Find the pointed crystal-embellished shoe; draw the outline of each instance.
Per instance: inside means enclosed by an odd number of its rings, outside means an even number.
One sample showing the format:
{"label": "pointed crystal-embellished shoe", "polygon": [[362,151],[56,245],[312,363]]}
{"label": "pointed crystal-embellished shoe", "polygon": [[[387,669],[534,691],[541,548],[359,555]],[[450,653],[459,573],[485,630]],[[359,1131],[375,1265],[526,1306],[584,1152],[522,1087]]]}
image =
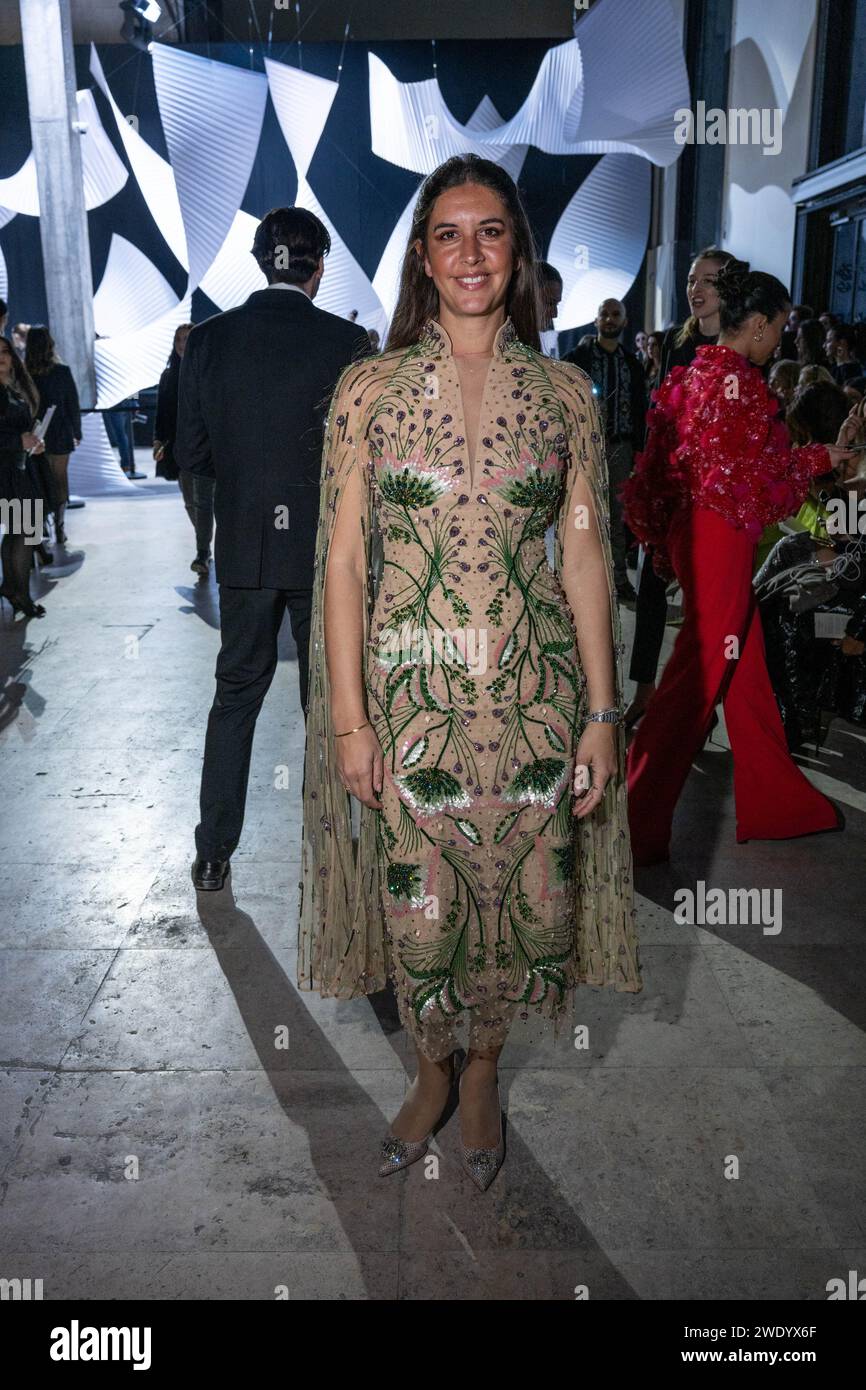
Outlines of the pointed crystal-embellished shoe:
{"label": "pointed crystal-embellished shoe", "polygon": [[420,1159],[427,1153],[429,1141],[433,1131],[421,1141],[408,1141],[399,1139],[390,1134],[382,1141],[382,1159],[379,1169],[379,1175],[384,1176],[407,1167]]}
{"label": "pointed crystal-embellished shoe", "polygon": [[505,1150],[502,1120],[502,1109],[498,1078],[497,1081],[497,1100],[499,1107],[499,1140],[494,1148],[469,1148],[461,1143],[461,1165],[480,1191],[484,1192],[489,1188],[504,1162]]}
{"label": "pointed crystal-embellished shoe", "polygon": [[379,1175],[384,1177],[393,1172],[399,1171],[418,1161],[427,1153],[429,1143],[436,1129],[448,1111],[451,1093],[457,1074],[457,1052],[450,1054],[449,1061],[450,1069],[449,1088],[442,1114],[436,1124],[424,1139],[417,1141],[401,1140],[389,1132],[382,1142]]}

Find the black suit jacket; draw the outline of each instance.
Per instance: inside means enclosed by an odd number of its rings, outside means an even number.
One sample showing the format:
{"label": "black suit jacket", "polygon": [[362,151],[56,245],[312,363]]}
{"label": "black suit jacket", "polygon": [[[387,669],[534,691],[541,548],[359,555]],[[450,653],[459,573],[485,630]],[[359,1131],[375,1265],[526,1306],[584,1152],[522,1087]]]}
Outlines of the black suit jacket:
{"label": "black suit jacket", "polygon": [[[623,349],[628,370],[631,387],[631,416],[633,423],[632,443],[635,451],[643,450],[645,439],[647,402],[646,395],[645,377],[642,365],[636,355]],[[572,349],[563,359],[577,365],[590,375],[591,353],[591,343]]]}
{"label": "black suit jacket", "polygon": [[[339,376],[345,365],[371,353],[370,337],[358,325],[315,307],[307,295],[286,289],[269,288],[252,294],[245,304],[202,322],[190,332],[181,366],[175,458],[181,468],[216,479],[214,502],[216,526],[215,567],[219,583],[244,588],[310,588],[312,584],[325,418]],[[287,509],[288,526],[278,524]]]}

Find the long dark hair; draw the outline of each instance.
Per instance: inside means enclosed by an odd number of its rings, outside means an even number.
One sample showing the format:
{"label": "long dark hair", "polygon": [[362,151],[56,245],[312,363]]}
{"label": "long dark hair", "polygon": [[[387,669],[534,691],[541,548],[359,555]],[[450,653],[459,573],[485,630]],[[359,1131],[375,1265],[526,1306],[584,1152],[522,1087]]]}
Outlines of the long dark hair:
{"label": "long dark hair", "polygon": [[715,283],[721,300],[720,321],[722,331],[729,332],[738,330],[749,316],[761,313],[771,322],[779,313],[790,309],[790,296],[788,290],[776,277],[764,272],[740,269],[739,264],[722,268]]}
{"label": "long dark hair", "polygon": [[452,156],[426,178],[419,191],[401,270],[398,300],[390,325],[385,351],[407,347],[417,342],[425,321],[439,313],[439,295],[433,280],[426,275],[422,258],[413,247],[418,239],[426,249],[429,218],[437,198],[449,189],[466,184],[478,184],[493,190],[504,204],[511,226],[515,260],[520,264],[513,272],[508,288],[505,308],[521,341],[539,352],[539,284],[536,268],[536,250],[532,233],[516,184],[500,166],[475,154]]}
{"label": "long dark hair", "polygon": [[[732,253],[723,250],[713,245],[704,248],[691,258],[690,266],[695,264],[698,260],[707,259],[718,263],[721,268],[728,265],[736,264],[748,270],[748,263],[739,261]],[[694,315],[690,315],[686,320],[675,337],[674,346],[679,349],[687,342],[696,338],[700,330],[699,319]]]}
{"label": "long dark hair", "polygon": [[56,354],[54,341],[47,327],[43,325],[35,325],[30,328],[27,338],[25,350],[25,365],[32,378],[46,375],[59,360]]}
{"label": "long dark hair", "polygon": [[[11,390],[27,404],[35,416],[38,410],[39,398],[39,393],[26,367],[17,354],[10,339],[4,335],[0,335],[0,340],[7,348],[11,357],[12,367],[11,378],[7,389]],[[6,392],[0,392],[0,413],[5,413],[7,405]]]}
{"label": "long dark hair", "polygon": [[823,326],[818,319],[810,318],[800,322],[798,331],[801,336],[801,341],[798,345],[798,359],[802,366],[809,365],[827,365],[827,359],[824,349],[825,332]]}

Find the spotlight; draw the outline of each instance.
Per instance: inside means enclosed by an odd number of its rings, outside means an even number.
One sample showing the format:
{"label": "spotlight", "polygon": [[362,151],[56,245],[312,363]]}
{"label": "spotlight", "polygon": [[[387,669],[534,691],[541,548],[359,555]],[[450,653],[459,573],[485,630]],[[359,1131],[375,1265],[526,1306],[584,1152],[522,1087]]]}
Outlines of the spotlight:
{"label": "spotlight", "polygon": [[138,49],[146,50],[152,38],[152,26],[161,16],[161,7],[157,0],[120,0],[119,8],[125,13],[121,33],[122,39]]}

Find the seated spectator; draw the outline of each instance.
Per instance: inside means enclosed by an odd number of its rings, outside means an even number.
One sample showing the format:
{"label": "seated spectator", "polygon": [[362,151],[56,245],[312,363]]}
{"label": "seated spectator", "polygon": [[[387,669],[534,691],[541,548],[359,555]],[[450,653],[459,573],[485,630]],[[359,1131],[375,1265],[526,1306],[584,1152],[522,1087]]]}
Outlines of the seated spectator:
{"label": "seated spectator", "polygon": [[852,407],[858,405],[866,396],[866,376],[861,376],[850,379],[844,383],[843,389]]}
{"label": "seated spectator", "polygon": [[[791,751],[801,747],[808,737],[818,743],[826,730],[826,715],[842,717],[853,723],[866,723],[866,536],[841,529],[829,505],[833,496],[847,500],[846,488],[818,489],[796,516],[801,528],[776,542],[756,574],[754,584],[760,603],[768,667]],[[822,383],[807,389],[788,415],[792,438],[800,442],[837,442],[845,446],[866,440],[866,423],[862,405],[845,417],[837,434],[833,434],[844,392],[836,386],[837,397]],[[824,623],[834,623],[845,629],[835,639],[823,636]]]}
{"label": "seated spectator", "polygon": [[818,319],[802,319],[796,331],[797,359],[802,367],[810,365],[828,366],[824,350],[825,330]]}
{"label": "seated spectator", "polygon": [[798,391],[818,383],[836,385],[835,379],[828,367],[816,364],[811,364],[800,369],[798,381]]}
{"label": "seated spectator", "polygon": [[792,403],[798,385],[801,368],[797,362],[785,359],[776,362],[770,370],[768,383],[771,391],[779,400],[781,413],[785,413]]}
{"label": "seated spectator", "polygon": [[838,324],[828,329],[825,341],[825,353],[831,365],[831,371],[835,380],[843,386],[847,380],[861,376],[864,369],[855,352],[855,332],[853,328],[842,324]]}
{"label": "seated spectator", "polygon": [[815,318],[813,307],[801,304],[797,304],[792,307],[789,313],[787,323],[787,330],[795,334],[795,336],[801,322]]}
{"label": "seated spectator", "polygon": [[[820,381],[796,391],[793,401],[784,418],[794,445],[812,443],[834,443],[850,413],[850,406],[841,388],[832,381]],[[755,569],[762,565],[777,542],[792,528],[826,540],[826,531],[823,525],[823,512],[816,502],[817,494],[813,489],[796,514],[782,523],[765,528],[756,548]]]}

